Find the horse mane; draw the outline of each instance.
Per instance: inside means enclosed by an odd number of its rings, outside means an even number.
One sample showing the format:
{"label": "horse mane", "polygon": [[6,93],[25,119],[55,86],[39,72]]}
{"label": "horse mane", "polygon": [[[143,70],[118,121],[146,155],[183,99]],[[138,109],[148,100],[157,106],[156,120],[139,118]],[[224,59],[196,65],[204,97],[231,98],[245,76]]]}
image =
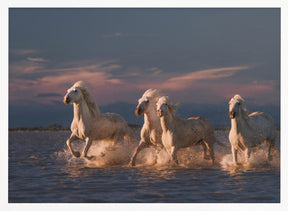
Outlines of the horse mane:
{"label": "horse mane", "polygon": [[244,119],[249,120],[249,113],[247,109],[245,104],[245,100],[238,94],[236,94],[233,98],[239,102],[240,103],[240,107],[242,112],[242,115]]}
{"label": "horse mane", "polygon": [[172,115],[176,115],[176,111],[179,106],[179,104],[172,104],[170,101],[169,97],[168,96],[164,96],[167,100],[167,102],[169,110],[170,111]]}
{"label": "horse mane", "polygon": [[147,97],[151,98],[151,99],[156,101],[157,102],[161,95],[160,91],[157,89],[153,89],[149,88],[151,89],[146,90],[143,95],[142,98]]}
{"label": "horse mane", "polygon": [[74,85],[74,86],[79,88],[81,91],[83,95],[84,99],[88,106],[89,110],[93,117],[97,117],[100,113],[99,109],[98,107],[94,101],[92,96],[91,95],[88,91],[87,87],[83,81],[77,81]]}

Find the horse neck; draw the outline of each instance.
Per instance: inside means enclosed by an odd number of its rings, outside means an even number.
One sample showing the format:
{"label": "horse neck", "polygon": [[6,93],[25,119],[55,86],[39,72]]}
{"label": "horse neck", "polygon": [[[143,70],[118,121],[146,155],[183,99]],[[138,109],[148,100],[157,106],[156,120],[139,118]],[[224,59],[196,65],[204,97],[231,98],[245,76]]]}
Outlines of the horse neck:
{"label": "horse neck", "polygon": [[90,118],[88,105],[87,104],[85,101],[81,101],[80,103],[73,103],[74,113],[74,120],[77,120],[78,121],[82,119],[82,120],[84,119],[86,120]]}
{"label": "horse neck", "polygon": [[241,132],[243,127],[244,128],[247,129],[251,127],[250,124],[249,118],[246,113],[247,112],[245,112],[241,110],[242,111],[238,113],[240,114],[233,119],[231,119],[231,129],[237,131],[237,132]]}
{"label": "horse neck", "polygon": [[172,129],[173,125],[173,119],[175,116],[169,112],[169,113],[164,116],[160,118],[161,125],[163,132],[167,132],[168,130]]}
{"label": "horse neck", "polygon": [[153,108],[148,110],[148,111],[144,113],[144,121],[146,125],[147,125],[149,129],[154,129],[160,127],[160,121],[158,116],[157,115],[156,111],[156,107],[154,108],[153,106]]}

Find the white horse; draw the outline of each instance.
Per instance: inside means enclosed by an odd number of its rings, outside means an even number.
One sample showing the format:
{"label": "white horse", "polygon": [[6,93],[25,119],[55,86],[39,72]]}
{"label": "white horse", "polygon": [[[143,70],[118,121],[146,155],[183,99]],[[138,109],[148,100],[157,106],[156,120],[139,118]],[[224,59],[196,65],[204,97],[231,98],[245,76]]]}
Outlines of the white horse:
{"label": "white horse", "polygon": [[229,102],[229,115],[231,119],[231,127],[229,135],[229,139],[231,144],[231,148],[233,159],[234,164],[237,165],[237,151],[245,151],[245,161],[248,162],[252,148],[257,146],[264,142],[268,145],[268,149],[267,158],[270,162],[272,160],[271,151],[272,147],[275,148],[275,139],[276,135],[274,122],[271,116],[262,112],[256,112],[249,114],[245,106],[243,98],[239,95],[235,95]]}
{"label": "white horse", "polygon": [[167,151],[170,155],[173,161],[178,165],[177,154],[177,150],[179,149],[201,144],[203,148],[203,158],[208,159],[208,157],[206,154],[206,150],[208,149],[213,165],[215,159],[213,147],[213,143],[217,143],[222,146],[224,145],[217,141],[214,135],[214,129],[211,123],[207,119],[200,117],[192,117],[188,119],[182,119],[176,116],[176,112],[177,106],[170,103],[168,96],[164,96],[158,99],[157,106],[157,112],[160,119],[163,132],[162,135],[162,142]]}
{"label": "white horse", "polygon": [[91,145],[92,141],[106,140],[110,140],[114,141],[114,145],[120,140],[124,138],[124,140],[130,140],[134,139],[132,132],[127,124],[123,118],[119,114],[109,113],[101,114],[96,104],[93,100],[85,85],[82,81],[77,81],[72,87],[67,90],[67,94],[65,95],[63,100],[65,104],[69,104],[73,103],[74,111],[74,117],[71,126],[71,131],[72,133],[70,137],[67,141],[67,145],[74,157],[80,157],[80,152],[72,150],[71,143],[79,139],[86,142],[86,145],[82,153],[82,157],[89,159],[93,159],[93,156],[87,156],[88,151]]}
{"label": "white horse", "polygon": [[144,123],[141,130],[141,139],[138,146],[135,150],[129,164],[130,167],[135,166],[135,160],[138,153],[144,149],[150,146],[152,146],[156,147],[156,151],[158,152],[160,147],[161,149],[162,147],[162,140],[161,142],[162,131],[159,118],[157,117],[156,108],[156,103],[161,95],[157,89],[149,89],[144,92],[144,93],[142,97],[138,100],[138,104],[135,110],[136,117],[141,115],[144,114]]}

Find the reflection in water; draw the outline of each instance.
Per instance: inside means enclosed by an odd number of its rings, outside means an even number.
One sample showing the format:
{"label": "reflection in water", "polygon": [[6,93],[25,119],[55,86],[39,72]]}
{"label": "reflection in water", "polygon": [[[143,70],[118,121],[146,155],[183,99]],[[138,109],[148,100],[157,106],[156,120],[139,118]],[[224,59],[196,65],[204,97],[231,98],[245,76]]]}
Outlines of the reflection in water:
{"label": "reflection in water", "polygon": [[153,167],[155,168],[147,167],[142,167],[141,169],[140,167],[137,173],[138,176],[141,176],[148,180],[152,178],[154,179],[152,180],[159,181],[157,180],[161,181],[164,179],[166,180],[170,180],[175,179],[175,175],[177,171],[176,169],[168,168],[161,168]]}

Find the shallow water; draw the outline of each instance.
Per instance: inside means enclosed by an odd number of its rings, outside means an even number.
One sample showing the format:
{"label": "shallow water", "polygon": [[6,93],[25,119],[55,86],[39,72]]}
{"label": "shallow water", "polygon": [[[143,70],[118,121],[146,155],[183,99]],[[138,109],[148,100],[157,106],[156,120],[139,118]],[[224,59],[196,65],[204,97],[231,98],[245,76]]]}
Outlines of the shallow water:
{"label": "shallow water", "polygon": [[[128,146],[121,144],[113,148],[107,143],[97,143],[92,145],[89,154],[96,156],[96,160],[88,161],[82,158],[73,158],[66,146],[66,139],[70,136],[69,132],[35,132],[9,132],[9,203],[27,202],[31,203],[35,202],[64,203],[73,202],[96,203],[105,202],[109,203],[118,202],[135,203],[140,202],[147,203],[154,202],[195,203],[200,202],[207,203],[211,202],[216,203],[247,203],[251,202],[258,203],[280,202],[280,177],[279,132],[277,142],[278,150],[274,152],[274,158],[272,162],[268,162],[265,157],[266,149],[264,145],[251,155],[250,164],[236,167],[232,165],[231,151],[215,145],[216,165],[212,166],[210,161],[203,160],[201,156],[201,147],[196,147],[180,150],[177,155],[180,163],[179,167],[169,163],[169,157],[163,149],[157,157],[153,149],[147,149],[140,153],[136,161],[136,167],[132,168],[127,167],[129,160],[135,146]],[[228,145],[228,131],[218,131],[216,135],[219,140]],[[72,146],[81,150],[84,144],[80,142]]]}

